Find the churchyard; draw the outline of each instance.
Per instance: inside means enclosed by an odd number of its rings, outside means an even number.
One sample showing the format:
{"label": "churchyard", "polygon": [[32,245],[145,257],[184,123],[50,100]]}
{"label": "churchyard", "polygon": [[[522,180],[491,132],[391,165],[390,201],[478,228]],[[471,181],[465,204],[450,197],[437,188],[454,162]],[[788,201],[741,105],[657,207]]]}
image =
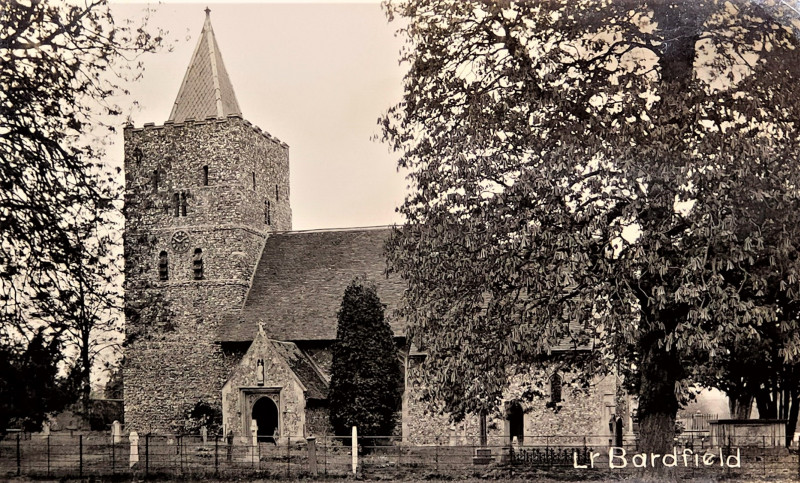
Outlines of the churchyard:
{"label": "churchyard", "polygon": [[[138,444],[132,445],[129,436],[120,433],[116,439],[108,432],[64,431],[50,434],[10,433],[0,441],[0,478],[74,478],[197,479],[220,478],[318,479],[352,477],[368,479],[494,479],[499,480],[553,478],[561,481],[582,480],[614,480],[636,478],[640,470],[633,466],[642,462],[634,442],[625,446],[625,456],[617,449],[613,460],[609,461],[609,447],[587,447],[554,435],[527,440],[525,445],[490,445],[481,448],[479,441],[460,441],[454,446],[445,436],[436,444],[420,446],[407,445],[392,437],[361,440],[354,460],[349,438],[324,436],[306,439],[290,439],[278,443],[259,441],[257,445],[231,444],[221,437],[194,435],[143,435],[138,437]],[[675,466],[669,470],[682,479],[749,481],[764,479],[771,481],[796,481],[800,476],[800,459],[797,452],[765,445],[709,447],[699,442],[675,449]],[[665,462],[672,457],[668,454],[662,456]],[[587,436],[588,442],[599,436]]]}

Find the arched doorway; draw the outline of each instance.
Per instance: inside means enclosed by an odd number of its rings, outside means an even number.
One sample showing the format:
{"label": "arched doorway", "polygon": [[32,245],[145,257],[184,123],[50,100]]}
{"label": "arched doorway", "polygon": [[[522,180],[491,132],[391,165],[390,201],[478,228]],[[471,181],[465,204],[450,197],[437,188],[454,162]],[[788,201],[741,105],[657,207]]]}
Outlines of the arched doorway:
{"label": "arched doorway", "polygon": [[252,419],[255,419],[258,427],[257,434],[258,441],[277,443],[273,437],[278,434],[279,422],[278,416],[279,416],[277,405],[271,398],[266,396],[258,399],[253,406],[252,411]]}
{"label": "arched doorway", "polygon": [[507,413],[507,417],[509,425],[509,442],[513,442],[514,437],[516,437],[519,444],[523,444],[524,434],[524,422],[523,411],[519,403],[512,403],[508,408]]}

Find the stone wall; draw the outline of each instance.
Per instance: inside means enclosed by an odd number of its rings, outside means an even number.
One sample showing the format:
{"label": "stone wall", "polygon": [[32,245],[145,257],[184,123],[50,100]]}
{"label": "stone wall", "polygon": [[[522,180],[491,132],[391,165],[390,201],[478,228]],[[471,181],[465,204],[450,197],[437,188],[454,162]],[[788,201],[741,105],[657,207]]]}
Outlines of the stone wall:
{"label": "stone wall", "polygon": [[[127,427],[141,432],[181,431],[185,413],[201,400],[221,407],[221,389],[232,368],[216,341],[219,319],[226,313],[242,306],[267,235],[273,230],[291,230],[288,147],[235,115],[226,119],[125,128],[126,228],[124,239],[126,268],[126,334],[129,342],[125,350],[125,413]],[[168,281],[159,280],[160,252],[167,253]],[[202,280],[195,280],[195,250],[201,250]],[[269,201],[270,219],[265,220],[265,201]],[[186,215],[181,206],[183,192],[186,196]],[[206,185],[204,167],[209,167]]]}
{"label": "stone wall", "polygon": [[[562,401],[554,407],[548,407],[548,401],[541,398],[522,403],[523,417],[524,444],[582,444],[585,436],[587,444],[606,445],[611,435],[608,429],[609,414],[613,413],[616,390],[615,377],[609,376],[597,380],[591,387],[585,390],[571,390],[565,383],[562,393]],[[403,441],[412,444],[471,445],[479,443],[480,431],[478,416],[471,415],[458,423],[450,422],[448,414],[442,413],[438,406],[430,402],[422,401],[423,385],[408,383],[403,400]],[[487,417],[488,445],[505,445],[509,443],[510,426],[503,409]],[[424,380],[421,367],[421,359],[413,358],[409,360],[408,369],[410,376],[407,380]],[[565,375],[564,380],[570,379]]]}

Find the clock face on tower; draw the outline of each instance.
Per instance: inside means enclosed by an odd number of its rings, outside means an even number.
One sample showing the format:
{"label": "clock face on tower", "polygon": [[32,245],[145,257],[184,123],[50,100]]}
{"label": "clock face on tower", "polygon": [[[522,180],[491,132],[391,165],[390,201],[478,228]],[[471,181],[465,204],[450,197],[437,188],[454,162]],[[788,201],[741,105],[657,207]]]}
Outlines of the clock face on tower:
{"label": "clock face on tower", "polygon": [[189,235],[184,231],[180,230],[173,233],[171,240],[171,246],[174,251],[179,252],[185,252],[189,247],[190,242]]}

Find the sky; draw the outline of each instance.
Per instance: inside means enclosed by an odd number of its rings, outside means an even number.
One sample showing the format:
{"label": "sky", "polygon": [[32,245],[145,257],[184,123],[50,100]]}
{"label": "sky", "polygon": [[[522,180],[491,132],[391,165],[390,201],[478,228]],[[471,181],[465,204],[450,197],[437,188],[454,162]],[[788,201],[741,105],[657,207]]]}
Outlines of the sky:
{"label": "sky", "polygon": [[[161,125],[168,117],[204,22],[206,5],[210,8],[213,29],[244,118],[290,145],[290,186],[294,230],[385,225],[402,222],[395,209],[404,199],[407,184],[404,174],[397,171],[398,153],[392,153],[387,145],[372,139],[379,134],[378,117],[402,99],[402,78],[406,68],[398,63],[402,39],[395,36],[396,23],[390,24],[378,1],[353,3],[313,2],[280,3],[263,1],[244,3],[200,3],[170,2],[152,5],[151,26],[167,29],[174,49],[143,56],[144,76],[129,87],[131,95],[118,101],[137,128],[150,121]],[[140,17],[147,4],[116,1],[111,7],[116,18]],[[109,153],[112,163],[122,159],[122,132]]]}

